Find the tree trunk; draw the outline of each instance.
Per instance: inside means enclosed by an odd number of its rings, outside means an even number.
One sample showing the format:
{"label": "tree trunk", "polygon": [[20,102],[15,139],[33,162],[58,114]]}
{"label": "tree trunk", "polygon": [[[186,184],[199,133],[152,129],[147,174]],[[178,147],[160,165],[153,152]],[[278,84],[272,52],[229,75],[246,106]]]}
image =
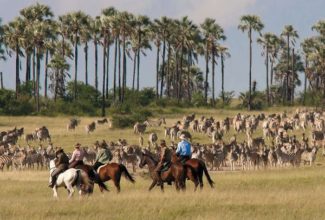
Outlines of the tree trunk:
{"label": "tree trunk", "polygon": [[31,60],[31,54],[28,52],[26,52],[26,77],[25,75],[26,82],[30,81],[30,80],[31,75],[30,77],[31,68],[30,70]]}
{"label": "tree trunk", "polygon": [[225,97],[224,84],[224,56],[222,52],[221,54],[221,68],[222,80],[221,78],[222,82],[221,88],[222,92],[221,90],[222,94],[222,98],[224,104],[225,101]]}
{"label": "tree trunk", "polygon": [[178,87],[178,95],[179,93],[178,99],[178,101],[179,103],[182,98],[182,80],[183,82],[182,76],[183,68],[184,52],[184,43],[182,42],[181,46],[180,65],[179,77],[178,84],[179,84]]}
{"label": "tree trunk", "polygon": [[4,89],[3,82],[3,72],[0,72],[0,83],[1,89]]}
{"label": "tree trunk", "polygon": [[133,92],[135,88],[135,84],[136,70],[136,63],[137,55],[137,51],[134,51],[133,62],[133,73],[132,86],[132,90]]}
{"label": "tree trunk", "polygon": [[85,54],[85,84],[88,85],[88,42],[85,42],[84,52]]}
{"label": "tree trunk", "polygon": [[75,36],[75,43],[74,48],[75,46],[74,57],[75,71],[74,76],[75,74],[74,78],[75,76],[74,81],[74,100],[78,99],[77,98],[77,80],[78,64],[78,51],[77,36]]}
{"label": "tree trunk", "polygon": [[95,87],[98,92],[98,48],[97,39],[94,40],[95,54]]}
{"label": "tree trunk", "polygon": [[163,45],[163,51],[162,64],[161,79],[160,94],[160,98],[162,98],[163,94],[164,83],[165,71],[165,61],[166,45],[166,41],[164,38]]}
{"label": "tree trunk", "polygon": [[40,99],[39,94],[40,90],[39,92],[40,78],[40,50],[41,49],[37,48],[37,53],[36,57],[37,59],[36,63],[37,67],[36,78],[36,111],[39,112],[40,110]]}
{"label": "tree trunk", "polygon": [[109,67],[110,51],[110,45],[107,45],[107,49],[106,60],[106,99],[108,99],[109,91]]}
{"label": "tree trunk", "polygon": [[289,93],[288,95],[289,91],[288,92],[289,88],[289,79],[290,63],[290,37],[288,33],[287,38],[287,66],[286,81],[285,96],[285,100],[288,101],[289,101]]}
{"label": "tree trunk", "polygon": [[249,32],[249,49],[250,47],[249,52],[249,90],[248,105],[248,109],[250,112],[251,108],[252,101],[251,98],[251,90],[252,90],[251,86],[252,70],[252,31],[250,27]]}
{"label": "tree trunk", "polygon": [[50,50],[46,49],[45,62],[45,67],[44,65],[45,70],[44,83],[44,97],[47,98],[48,82],[48,71],[47,67],[48,63],[49,51]]}
{"label": "tree trunk", "polygon": [[19,72],[19,50],[18,41],[16,44],[16,99],[18,98],[19,90],[20,83]]}
{"label": "tree trunk", "polygon": [[126,67],[127,63],[125,62],[127,62],[126,57],[126,45],[125,32],[123,35],[123,80],[122,84],[123,82],[122,97],[122,102],[124,102],[125,97],[126,81]]}
{"label": "tree trunk", "polygon": [[212,106],[215,106],[215,51],[216,50],[212,49]]}
{"label": "tree trunk", "polygon": [[158,43],[157,50],[156,65],[156,99],[160,98],[159,97],[159,87],[158,89],[159,85],[159,60],[160,50],[160,46]]}
{"label": "tree trunk", "polygon": [[119,73],[118,81],[119,91],[118,89],[119,95],[119,99],[120,103],[122,101],[121,92],[121,53],[120,40],[118,40],[118,59],[119,57],[118,62],[118,75]]}
{"label": "tree trunk", "polygon": [[36,69],[36,55],[35,46],[33,49],[32,65],[33,78],[32,81],[33,79],[33,84],[34,96],[36,102],[36,94],[35,96],[36,92],[36,73],[35,75]]}
{"label": "tree trunk", "polygon": [[140,49],[138,49],[137,54],[138,52],[137,57],[137,91],[139,91],[140,87],[139,89],[140,85]]}
{"label": "tree trunk", "polygon": [[204,92],[205,102],[208,103],[208,81],[209,65],[209,57],[208,46],[206,43],[206,52],[205,56],[206,66],[205,83],[204,84]]}
{"label": "tree trunk", "polygon": [[168,51],[167,66],[166,79],[167,89],[166,87],[167,91],[167,97],[170,98],[170,90],[171,78],[170,74],[171,75],[170,67],[171,51],[171,47],[169,42],[168,45]]}
{"label": "tree trunk", "polygon": [[291,92],[290,97],[291,103],[292,105],[294,104],[294,100],[295,84],[295,57],[294,48],[292,48],[292,70],[291,85]]}
{"label": "tree trunk", "polygon": [[115,38],[114,53],[114,65],[113,80],[113,95],[115,101],[116,99],[116,71],[117,67],[116,69],[117,65],[117,38]]}
{"label": "tree trunk", "polygon": [[270,101],[269,88],[269,49],[268,47],[270,46],[266,45],[266,89],[267,101],[268,105],[270,105]]}
{"label": "tree trunk", "polygon": [[106,116],[105,115],[105,84],[106,68],[106,45],[107,47],[106,39],[104,39],[103,52],[103,73],[102,90],[102,117]]}
{"label": "tree trunk", "polygon": [[175,97],[176,96],[178,100],[179,95],[178,84],[179,86],[178,80],[179,82],[179,55],[177,50],[176,49],[175,56],[175,61],[176,65],[175,72],[175,76],[174,76],[172,81],[173,83],[173,94],[174,92],[173,96]]}
{"label": "tree trunk", "polygon": [[270,83],[272,87],[273,83],[273,78],[274,78],[273,74],[274,72],[273,67],[274,63],[273,65],[274,62],[270,59],[271,64],[270,73]]}

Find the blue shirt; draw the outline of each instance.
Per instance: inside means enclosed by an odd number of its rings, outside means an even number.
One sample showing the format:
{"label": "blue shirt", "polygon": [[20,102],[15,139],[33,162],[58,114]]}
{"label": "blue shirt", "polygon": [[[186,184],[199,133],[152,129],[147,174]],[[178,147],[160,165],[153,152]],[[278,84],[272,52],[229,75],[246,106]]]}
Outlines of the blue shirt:
{"label": "blue shirt", "polygon": [[178,148],[177,146],[176,154],[179,154],[181,156],[191,156],[191,144],[188,142],[184,140],[182,140],[182,141],[178,143]]}

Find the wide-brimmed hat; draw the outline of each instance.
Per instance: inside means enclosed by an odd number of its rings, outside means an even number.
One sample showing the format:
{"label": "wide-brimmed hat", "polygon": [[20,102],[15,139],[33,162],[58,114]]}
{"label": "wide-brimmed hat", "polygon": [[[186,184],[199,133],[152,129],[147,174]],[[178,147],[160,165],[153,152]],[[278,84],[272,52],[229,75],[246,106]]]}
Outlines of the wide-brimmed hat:
{"label": "wide-brimmed hat", "polygon": [[64,152],[63,148],[59,147],[56,151],[55,153],[56,155],[60,153],[63,153]]}
{"label": "wide-brimmed hat", "polygon": [[185,134],[182,134],[178,137],[182,140],[187,140],[187,138]]}
{"label": "wide-brimmed hat", "polygon": [[79,143],[75,144],[75,148],[79,148],[81,145],[82,144]]}

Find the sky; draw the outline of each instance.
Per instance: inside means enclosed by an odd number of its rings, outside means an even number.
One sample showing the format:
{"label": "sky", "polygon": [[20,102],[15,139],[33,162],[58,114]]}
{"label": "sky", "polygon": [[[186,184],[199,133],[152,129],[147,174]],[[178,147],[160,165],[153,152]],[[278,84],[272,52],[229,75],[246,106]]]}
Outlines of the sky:
{"label": "sky", "polygon": [[[25,7],[40,2],[38,3],[49,5],[56,16],[62,15],[69,12],[81,10],[92,16],[96,16],[100,14],[103,9],[112,6],[120,10],[125,10],[135,14],[141,14],[149,16],[152,19],[164,16],[175,18],[180,18],[183,16],[187,16],[199,25],[207,17],[213,18],[224,28],[227,39],[223,44],[227,46],[232,56],[225,61],[225,91],[231,91],[240,92],[248,90],[249,50],[249,43],[247,34],[240,31],[237,28],[241,16],[245,14],[255,14],[260,17],[265,26],[262,32],[271,32],[280,34],[286,24],[292,24],[297,31],[300,37],[296,46],[296,50],[300,51],[299,42],[305,38],[314,34],[311,29],[312,25],[325,18],[324,7],[325,9],[325,0],[214,0],[91,0],[41,0],[37,1],[31,0],[0,0],[1,4],[0,13],[2,20],[2,24],[5,24],[19,15],[19,11]],[[147,58],[142,58],[140,78],[140,87],[155,87],[155,74],[156,48],[153,47],[153,51],[147,51]],[[252,79],[258,82],[257,87],[261,90],[265,88],[265,71],[264,59],[261,55],[261,48],[254,40],[253,47],[253,56]],[[14,88],[15,62],[14,57],[8,57],[6,62],[0,61],[0,71],[4,73],[4,83],[6,88]],[[94,85],[94,61],[93,59],[94,49],[91,45],[89,49],[89,82]],[[84,61],[82,49],[80,47],[78,69],[79,75],[78,79],[84,80]],[[221,86],[221,80],[220,65],[216,66],[216,94],[219,94]],[[128,67],[127,85],[131,86],[131,78],[132,66],[129,60]],[[21,78],[24,79],[25,68],[25,61],[21,59]],[[200,59],[198,64],[204,72],[204,60]],[[101,78],[101,63],[99,63],[99,78]],[[74,68],[72,64],[70,70],[73,74]],[[299,78],[304,79],[301,73]],[[110,89],[112,84],[110,77]],[[254,35],[255,40],[258,35]]]}

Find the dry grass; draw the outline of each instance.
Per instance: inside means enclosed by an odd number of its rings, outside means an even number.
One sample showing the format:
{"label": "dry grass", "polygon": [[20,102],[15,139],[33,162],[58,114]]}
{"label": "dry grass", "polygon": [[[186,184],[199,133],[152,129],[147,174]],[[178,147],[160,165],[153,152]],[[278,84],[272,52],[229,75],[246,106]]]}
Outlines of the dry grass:
{"label": "dry grass", "polygon": [[[222,172],[213,173],[212,177],[216,183],[216,189],[211,189],[206,185],[203,191],[194,193],[192,183],[188,183],[188,190],[184,193],[176,193],[174,187],[168,185],[164,194],[158,188],[149,193],[147,190],[151,182],[145,173],[141,171],[135,175],[137,182],[133,185],[122,178],[122,193],[117,194],[111,182],[108,183],[111,192],[101,195],[96,187],[95,194],[88,198],[79,199],[77,193],[73,199],[68,200],[65,189],[60,188],[59,193],[60,198],[58,202],[52,198],[52,191],[47,187],[48,171],[5,171],[0,174],[0,219],[151,219],[285,219],[325,219],[323,208],[325,204],[325,182],[323,158],[318,157],[316,165],[312,167],[252,171]],[[70,117],[59,117],[55,118],[43,117],[0,117],[0,131],[4,130],[24,126],[27,133],[32,132],[37,127],[45,125],[49,128],[54,143],[64,147],[70,152],[73,145],[77,141],[85,145],[90,145],[96,140],[106,139],[115,141],[119,138],[125,138],[131,143],[137,144],[139,138],[134,135],[132,129],[109,129],[107,125],[100,126],[92,135],[85,135],[84,126],[96,118],[81,118],[81,124],[76,131],[67,132],[65,127]],[[199,115],[209,115],[220,118],[234,115],[236,111],[220,111],[200,109],[187,109],[186,113],[195,112]],[[184,114],[171,114],[167,120],[168,127]],[[211,140],[202,135],[195,135],[193,140],[209,144]],[[164,130],[160,129],[150,129],[149,131],[156,131],[161,138]],[[20,144],[24,145],[26,141],[20,140]],[[271,111],[279,111],[278,108]]]}

